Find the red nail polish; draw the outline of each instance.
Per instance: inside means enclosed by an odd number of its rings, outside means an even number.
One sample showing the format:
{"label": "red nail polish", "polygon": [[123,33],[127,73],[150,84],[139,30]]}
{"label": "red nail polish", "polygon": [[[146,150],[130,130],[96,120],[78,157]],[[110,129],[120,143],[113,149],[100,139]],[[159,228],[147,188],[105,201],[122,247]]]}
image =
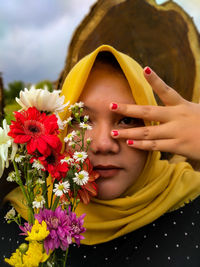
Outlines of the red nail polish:
{"label": "red nail polish", "polygon": [[113,136],[118,136],[119,134],[117,130],[113,130],[112,133]]}
{"label": "red nail polish", "polygon": [[116,103],[112,103],[111,109],[115,109],[113,110],[117,109],[118,105]]}
{"label": "red nail polish", "polygon": [[144,70],[146,74],[149,74],[147,75],[151,74],[151,69],[148,67],[147,66]]}
{"label": "red nail polish", "polygon": [[129,145],[133,145],[134,143],[134,141],[132,140],[127,140],[127,144]]}

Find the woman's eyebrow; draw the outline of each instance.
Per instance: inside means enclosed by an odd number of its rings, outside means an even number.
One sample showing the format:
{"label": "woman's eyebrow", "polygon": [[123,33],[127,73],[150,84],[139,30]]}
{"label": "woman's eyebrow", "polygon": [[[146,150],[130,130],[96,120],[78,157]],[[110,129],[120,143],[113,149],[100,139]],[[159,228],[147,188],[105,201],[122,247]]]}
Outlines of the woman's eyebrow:
{"label": "woman's eyebrow", "polygon": [[84,111],[91,111],[92,113],[93,109],[92,108],[84,105],[83,108]]}

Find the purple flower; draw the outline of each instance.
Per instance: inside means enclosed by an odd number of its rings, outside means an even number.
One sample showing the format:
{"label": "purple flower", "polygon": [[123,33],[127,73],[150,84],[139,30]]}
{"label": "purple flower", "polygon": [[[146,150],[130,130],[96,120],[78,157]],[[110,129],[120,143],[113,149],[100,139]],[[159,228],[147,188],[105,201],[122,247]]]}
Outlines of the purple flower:
{"label": "purple flower", "polygon": [[35,214],[35,219],[37,219],[40,224],[43,220],[46,222],[48,230],[50,231],[50,233],[44,241],[44,247],[48,255],[49,251],[49,250],[53,250],[60,247],[62,250],[66,250],[72,242],[72,237],[71,232],[72,230],[70,225],[71,225],[70,219],[68,215],[66,210],[62,210],[60,206],[58,207],[57,207],[55,211],[44,209],[45,210],[40,210],[40,214]]}
{"label": "purple flower", "polygon": [[28,236],[27,231],[31,232],[32,227],[33,226],[28,223],[26,222],[24,223],[24,227],[20,225],[19,228],[24,232],[19,234],[20,235],[26,235],[27,237],[27,234]]}
{"label": "purple flower", "polygon": [[85,232],[87,230],[83,227],[84,219],[84,218],[86,214],[83,214],[79,217],[78,218],[74,212],[71,212],[71,208],[69,206],[69,211],[68,209],[70,222],[71,230],[71,235],[74,239],[77,245],[80,246],[80,241],[85,238],[81,235],[80,234]]}

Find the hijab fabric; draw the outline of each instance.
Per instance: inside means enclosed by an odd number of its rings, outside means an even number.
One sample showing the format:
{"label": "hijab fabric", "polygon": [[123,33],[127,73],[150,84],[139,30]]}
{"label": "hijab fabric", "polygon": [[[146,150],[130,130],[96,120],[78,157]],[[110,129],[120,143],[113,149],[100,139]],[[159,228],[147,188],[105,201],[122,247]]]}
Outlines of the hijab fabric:
{"label": "hijab fabric", "polygon": [[[160,160],[160,152],[159,151],[149,152],[146,164],[142,172],[137,180],[121,197],[111,200],[100,200],[94,197],[88,205],[79,204],[75,212],[79,215],[86,213],[84,226],[86,227],[85,238],[81,243],[91,245],[105,242],[116,238],[133,231],[152,222],[165,213],[177,209],[200,195],[200,173],[193,170],[191,166],[187,163],[183,162],[176,164],[171,164],[167,161]],[[61,94],[65,96],[65,102],[70,101],[70,104],[77,102],[81,94],[97,55],[102,51],[108,51],[114,55],[126,77],[131,89],[136,104],[143,105],[157,105],[152,90],[150,86],[143,76],[143,69],[138,63],[128,56],[107,45],[102,45],[93,52],[79,61],[70,72],[64,82]],[[6,200],[10,201],[16,209],[19,212],[25,217],[27,212],[24,207],[21,194],[18,188],[7,195]],[[63,121],[69,116],[67,109],[59,115]],[[61,139],[65,138],[67,131],[67,127],[61,133]]]}

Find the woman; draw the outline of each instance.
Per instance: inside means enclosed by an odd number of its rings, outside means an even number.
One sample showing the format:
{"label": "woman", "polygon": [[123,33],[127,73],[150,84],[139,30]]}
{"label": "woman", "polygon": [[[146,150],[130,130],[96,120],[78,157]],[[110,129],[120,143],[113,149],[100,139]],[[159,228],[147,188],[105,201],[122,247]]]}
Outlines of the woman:
{"label": "woman", "polygon": [[[67,266],[162,266],[199,266],[200,262],[199,249],[198,227],[196,227],[200,221],[198,208],[200,189],[200,174],[196,172],[186,163],[170,164],[166,161],[159,161],[160,155],[158,150],[177,153],[197,159],[200,157],[200,153],[197,148],[200,142],[192,136],[198,136],[198,120],[200,109],[197,104],[190,103],[183,99],[172,89],[167,87],[150,68],[145,68],[144,73],[142,69],[134,60],[111,47],[105,45],[98,48],[92,53],[80,61],[69,74],[63,86],[62,94],[73,103],[77,101],[85,102],[84,115],[89,115],[92,130],[87,132],[87,136],[92,138],[89,156],[95,170],[101,175],[97,181],[99,190],[98,195],[88,206],[80,204],[77,209],[78,214],[86,213],[85,226],[87,230],[81,248],[71,247]],[[154,98],[151,86],[161,99],[167,107],[157,107]],[[15,197],[11,192],[6,198],[15,206]],[[66,129],[60,134],[63,139],[71,129]],[[67,111],[60,114],[64,120],[68,115]],[[180,207],[193,200],[194,201],[182,208]]]}

